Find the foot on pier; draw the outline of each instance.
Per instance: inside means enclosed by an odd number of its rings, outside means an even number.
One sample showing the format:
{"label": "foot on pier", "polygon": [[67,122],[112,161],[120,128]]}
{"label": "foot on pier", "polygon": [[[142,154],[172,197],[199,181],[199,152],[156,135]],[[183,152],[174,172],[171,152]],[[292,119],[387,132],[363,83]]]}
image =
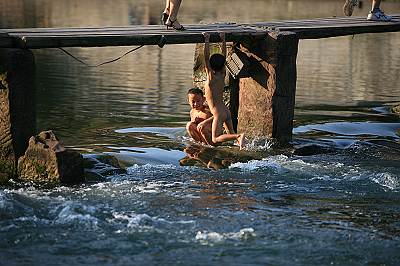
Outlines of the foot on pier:
{"label": "foot on pier", "polygon": [[170,19],[172,18],[168,18],[168,19],[170,23],[167,23],[165,24],[167,28],[167,31],[169,27],[171,27],[176,30],[186,30],[183,25],[180,24],[177,20],[178,19],[172,20]]}
{"label": "foot on pier", "polygon": [[389,21],[393,18],[391,16],[384,14],[384,12],[383,11],[379,9],[377,12],[369,12],[368,17],[367,15],[367,20],[376,21]]}
{"label": "foot on pier", "polygon": [[343,7],[343,11],[346,16],[351,16],[354,10],[354,8],[357,4],[357,0],[346,0],[346,1]]}

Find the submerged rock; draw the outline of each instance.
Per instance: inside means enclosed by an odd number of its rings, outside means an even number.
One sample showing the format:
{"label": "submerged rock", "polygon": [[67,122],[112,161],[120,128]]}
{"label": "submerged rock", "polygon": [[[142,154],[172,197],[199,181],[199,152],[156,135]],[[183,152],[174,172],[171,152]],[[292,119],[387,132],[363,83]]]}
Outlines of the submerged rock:
{"label": "submerged rock", "polygon": [[41,132],[38,136],[32,136],[29,141],[29,145],[24,156],[20,157],[18,161],[18,173],[19,179],[26,181],[32,181],[42,183],[63,183],[70,184],[84,181],[83,156],[76,152],[68,152],[65,147],[60,144],[54,132],[50,130],[50,131]]}
{"label": "submerged rock", "polygon": [[308,156],[320,154],[331,153],[335,151],[333,148],[322,146],[314,144],[308,144],[310,145],[306,145],[294,148],[291,152],[295,155],[302,156]]}
{"label": "submerged rock", "polygon": [[118,160],[115,156],[106,154],[99,154],[95,155],[88,155],[84,157],[85,181],[105,181],[107,176],[119,174],[125,174],[128,172],[123,168]]}

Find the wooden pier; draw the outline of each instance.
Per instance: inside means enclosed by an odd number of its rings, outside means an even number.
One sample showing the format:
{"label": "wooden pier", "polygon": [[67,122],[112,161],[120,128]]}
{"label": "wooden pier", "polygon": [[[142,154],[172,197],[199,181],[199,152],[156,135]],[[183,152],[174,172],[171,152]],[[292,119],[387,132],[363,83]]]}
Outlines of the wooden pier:
{"label": "wooden pier", "polygon": [[[233,23],[210,23],[185,25],[186,31],[167,30],[161,25],[146,25],[115,27],[73,28],[41,28],[19,29],[0,29],[0,47],[7,48],[33,49],[69,47],[127,46],[136,45],[153,45],[199,43],[204,41],[202,34],[203,30],[214,34],[220,31],[226,32],[227,42],[238,42],[252,40],[263,40],[270,31],[288,31],[296,33],[299,39],[315,39],[366,33],[389,32],[400,31],[400,14],[395,14],[390,22],[379,22],[367,21],[365,16],[324,18],[320,19],[281,21],[237,24]],[[211,41],[218,41],[218,35],[211,37]]]}
{"label": "wooden pier", "polygon": [[[0,159],[0,180],[3,173],[15,172],[18,158],[22,156],[28,145],[29,139],[36,131],[36,99],[35,60],[31,49],[74,47],[157,45],[199,43],[204,43],[202,32],[211,33],[211,42],[219,42],[218,32],[226,32],[226,41],[230,43],[231,54],[244,54],[251,66],[249,74],[229,84],[231,93],[231,110],[237,121],[238,132],[244,132],[249,135],[270,137],[284,139],[291,139],[292,135],[297,74],[296,65],[299,39],[314,39],[367,33],[390,32],[400,31],[400,14],[394,14],[390,22],[379,22],[367,21],[365,16],[324,18],[320,19],[267,22],[237,24],[226,22],[207,22],[191,25],[185,25],[187,31],[166,30],[164,26],[158,25],[127,26],[121,27],[65,28],[0,29]],[[195,71],[202,71],[201,54],[196,54],[195,59]]]}

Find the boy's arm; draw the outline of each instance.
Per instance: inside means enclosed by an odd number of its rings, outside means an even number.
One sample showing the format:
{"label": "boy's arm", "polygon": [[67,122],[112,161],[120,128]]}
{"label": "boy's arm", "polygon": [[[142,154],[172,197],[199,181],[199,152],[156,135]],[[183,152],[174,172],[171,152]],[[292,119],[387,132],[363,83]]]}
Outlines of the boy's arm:
{"label": "boy's arm", "polygon": [[210,56],[209,43],[210,35],[208,33],[204,32],[203,33],[203,34],[205,41],[204,51],[205,65],[207,71],[210,72],[211,72],[211,68],[210,61],[209,62]]}
{"label": "boy's arm", "polygon": [[213,116],[212,116],[208,118],[199,123],[197,126],[198,131],[201,132],[204,126],[205,126],[210,123],[212,123],[213,119]]}

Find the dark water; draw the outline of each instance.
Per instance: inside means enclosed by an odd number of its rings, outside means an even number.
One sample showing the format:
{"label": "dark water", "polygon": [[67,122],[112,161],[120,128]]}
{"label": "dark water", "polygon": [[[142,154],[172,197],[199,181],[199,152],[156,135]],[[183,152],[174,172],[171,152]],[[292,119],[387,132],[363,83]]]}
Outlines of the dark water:
{"label": "dark water", "polygon": [[[57,49],[36,50],[38,102],[38,131],[53,129],[66,147],[83,153],[86,159],[97,163],[93,171],[103,173],[106,178],[70,187],[62,186],[52,188],[31,184],[18,184],[0,188],[0,265],[309,265],[399,265],[400,258],[400,116],[389,112],[390,107],[400,103],[400,33],[385,33],[350,36],[317,40],[301,40],[299,46],[294,138],[289,147],[268,139],[250,139],[245,151],[240,153],[236,145],[227,145],[217,148],[204,147],[190,141],[183,127],[189,118],[189,106],[186,101],[186,91],[192,87],[194,45],[178,45],[159,47],[146,46],[116,62],[97,68],[88,68]],[[70,1],[58,0],[0,1],[0,28],[38,27],[107,26],[158,23],[165,1],[141,1]],[[342,16],[343,1],[210,1],[183,0],[179,18],[183,24],[192,24],[204,20],[247,22]],[[116,58],[134,47],[110,47],[106,48],[70,48],[66,49],[87,63],[94,65]],[[309,156],[294,155],[291,148],[317,144],[325,148],[323,153]],[[116,155],[126,172],[115,170],[97,161],[100,155]],[[400,13],[400,1],[382,1],[382,7],[388,13]],[[355,9],[355,15],[366,15],[370,7],[370,1],[363,1],[363,7]]]}

